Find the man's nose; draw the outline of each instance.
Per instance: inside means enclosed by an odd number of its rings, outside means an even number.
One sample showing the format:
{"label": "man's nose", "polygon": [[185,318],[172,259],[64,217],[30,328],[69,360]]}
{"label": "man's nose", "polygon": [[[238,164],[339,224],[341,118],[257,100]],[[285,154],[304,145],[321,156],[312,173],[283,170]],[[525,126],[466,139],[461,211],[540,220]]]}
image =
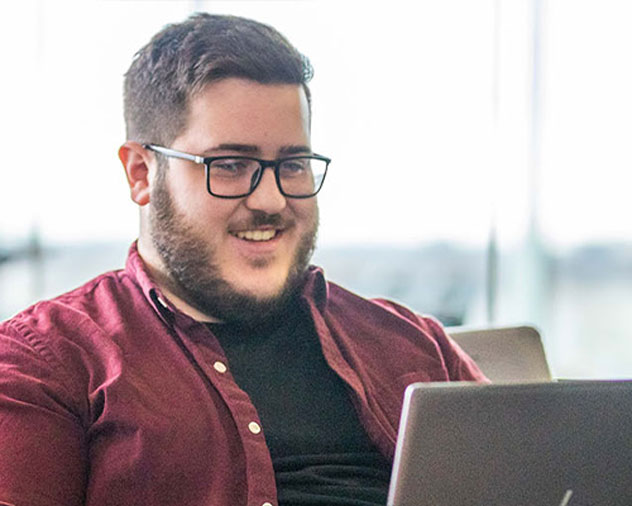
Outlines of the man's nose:
{"label": "man's nose", "polygon": [[249,209],[258,210],[271,214],[280,213],[287,205],[286,197],[281,194],[276,181],[274,171],[271,167],[270,170],[263,169],[259,182],[253,193],[246,197],[245,204]]}

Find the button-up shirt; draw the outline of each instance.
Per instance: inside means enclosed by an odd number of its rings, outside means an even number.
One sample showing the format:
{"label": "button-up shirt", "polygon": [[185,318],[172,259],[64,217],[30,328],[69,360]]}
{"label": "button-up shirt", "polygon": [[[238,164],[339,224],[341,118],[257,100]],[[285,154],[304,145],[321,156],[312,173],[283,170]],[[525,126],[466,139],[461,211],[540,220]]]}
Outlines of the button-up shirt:
{"label": "button-up shirt", "polygon": [[[103,274],[77,289],[49,301],[40,302],[0,325],[0,501],[19,506],[122,506],[170,504],[193,506],[276,506],[275,477],[262,423],[247,394],[237,386],[219,342],[206,326],[176,309],[152,282],[134,244],[124,269]],[[447,336],[436,321],[416,314],[390,301],[364,299],[326,280],[321,269],[309,267],[300,299],[314,323],[327,364],[346,383],[361,423],[375,446],[389,459],[393,456],[404,389],[412,382],[485,380],[475,363]]]}

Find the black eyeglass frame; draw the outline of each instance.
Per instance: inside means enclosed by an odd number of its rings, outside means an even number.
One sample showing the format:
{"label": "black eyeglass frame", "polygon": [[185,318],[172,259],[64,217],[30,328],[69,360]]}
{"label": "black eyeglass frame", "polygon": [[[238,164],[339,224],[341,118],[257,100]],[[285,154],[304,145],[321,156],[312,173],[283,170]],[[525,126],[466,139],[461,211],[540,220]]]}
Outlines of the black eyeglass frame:
{"label": "black eyeglass frame", "polygon": [[[228,199],[234,199],[246,197],[254,192],[262,179],[263,173],[266,168],[273,168],[277,187],[282,195],[289,198],[301,199],[312,198],[322,189],[331,159],[314,153],[310,155],[300,155],[285,157],[274,160],[266,160],[253,157],[237,155],[229,155],[210,157],[204,157],[152,144],[143,144],[144,148],[167,157],[182,159],[205,165],[206,188],[208,193],[214,197]],[[220,195],[213,192],[210,183],[210,166],[213,161],[231,159],[256,161],[261,167],[257,172],[256,179],[251,185],[251,190],[243,194],[233,195]],[[305,158],[320,160],[326,163],[324,171],[318,188],[310,194],[306,195],[296,195],[290,194],[284,191],[280,180],[280,167],[283,162],[299,159],[307,159]]]}

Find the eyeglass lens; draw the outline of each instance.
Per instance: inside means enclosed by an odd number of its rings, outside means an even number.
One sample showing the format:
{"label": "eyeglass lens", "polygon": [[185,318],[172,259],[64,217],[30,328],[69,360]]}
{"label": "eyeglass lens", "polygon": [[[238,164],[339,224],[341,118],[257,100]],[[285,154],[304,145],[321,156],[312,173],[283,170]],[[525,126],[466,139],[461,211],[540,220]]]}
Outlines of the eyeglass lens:
{"label": "eyeglass lens", "polygon": [[[217,159],[212,161],[209,167],[209,185],[212,192],[217,195],[224,196],[236,196],[250,193],[261,178],[261,165],[256,159],[236,158]],[[297,157],[281,161],[278,171],[278,181],[284,194],[291,196],[310,196],[318,192],[323,181],[327,167],[327,161],[309,157]]]}

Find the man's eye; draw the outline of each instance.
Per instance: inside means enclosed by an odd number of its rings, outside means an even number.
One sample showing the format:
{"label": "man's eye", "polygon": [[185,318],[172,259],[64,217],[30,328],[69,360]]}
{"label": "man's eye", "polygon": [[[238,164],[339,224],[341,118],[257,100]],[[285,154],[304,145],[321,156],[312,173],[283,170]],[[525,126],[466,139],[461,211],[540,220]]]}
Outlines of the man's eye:
{"label": "man's eye", "polygon": [[227,175],[239,175],[247,172],[250,165],[247,160],[235,160],[227,159],[225,160],[218,160],[214,161],[211,165],[211,170],[215,172],[220,173]]}
{"label": "man's eye", "polygon": [[297,172],[301,172],[306,170],[310,167],[307,160],[289,160],[283,162],[281,166],[281,170],[288,173]]}

